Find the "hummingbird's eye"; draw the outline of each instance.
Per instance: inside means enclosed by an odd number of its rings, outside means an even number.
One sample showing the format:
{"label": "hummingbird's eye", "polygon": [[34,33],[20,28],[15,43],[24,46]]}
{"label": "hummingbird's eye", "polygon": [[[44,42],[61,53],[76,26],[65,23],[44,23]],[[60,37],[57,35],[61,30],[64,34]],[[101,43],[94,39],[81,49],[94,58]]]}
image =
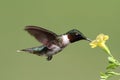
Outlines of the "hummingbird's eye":
{"label": "hummingbird's eye", "polygon": [[76,34],[76,36],[80,34],[76,33],[75,36]]}

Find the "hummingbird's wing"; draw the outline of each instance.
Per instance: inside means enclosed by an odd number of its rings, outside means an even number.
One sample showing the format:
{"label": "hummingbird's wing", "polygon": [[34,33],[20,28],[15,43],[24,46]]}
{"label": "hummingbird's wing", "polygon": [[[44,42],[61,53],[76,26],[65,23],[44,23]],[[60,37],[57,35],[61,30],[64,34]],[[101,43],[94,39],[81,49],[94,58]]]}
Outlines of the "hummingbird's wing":
{"label": "hummingbird's wing", "polygon": [[55,41],[57,37],[57,34],[53,33],[53,32],[40,27],[34,26],[26,26],[25,30],[27,31],[33,36],[40,42],[44,44],[43,45],[47,46],[52,44],[50,43],[54,41]]}

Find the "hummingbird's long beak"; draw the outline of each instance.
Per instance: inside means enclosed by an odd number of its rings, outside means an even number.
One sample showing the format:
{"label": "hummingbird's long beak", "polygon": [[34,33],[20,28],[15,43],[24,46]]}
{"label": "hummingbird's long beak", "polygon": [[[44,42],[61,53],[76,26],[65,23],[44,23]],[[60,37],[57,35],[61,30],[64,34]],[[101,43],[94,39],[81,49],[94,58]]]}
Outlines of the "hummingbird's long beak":
{"label": "hummingbird's long beak", "polygon": [[88,38],[86,38],[87,41],[92,42],[92,40]]}

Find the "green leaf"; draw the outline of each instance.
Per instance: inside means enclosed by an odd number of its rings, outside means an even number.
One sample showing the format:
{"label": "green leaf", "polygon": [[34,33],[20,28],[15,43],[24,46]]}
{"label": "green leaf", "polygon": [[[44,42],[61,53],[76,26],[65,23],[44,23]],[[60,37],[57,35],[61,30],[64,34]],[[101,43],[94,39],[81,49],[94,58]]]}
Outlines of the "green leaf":
{"label": "green leaf", "polygon": [[109,64],[106,69],[115,69],[117,66],[114,64]]}
{"label": "green leaf", "polygon": [[108,57],[109,63],[113,63],[119,65],[120,65],[119,61],[118,61],[113,57]]}
{"label": "green leaf", "polygon": [[108,69],[114,69],[120,66],[119,60],[118,62],[114,57],[108,57],[109,64],[107,68]]}
{"label": "green leaf", "polygon": [[101,72],[100,74],[100,78],[102,79],[99,80],[106,80],[108,78],[108,74],[107,76],[106,74]]}
{"label": "green leaf", "polygon": [[120,73],[115,72],[111,71],[107,72],[107,74],[110,74],[112,76],[117,75],[115,76],[119,76],[120,74]]}
{"label": "green leaf", "polygon": [[120,73],[117,73],[112,71],[108,71],[104,73],[102,73],[101,71],[100,76],[101,79],[99,80],[106,80],[111,77],[114,76],[119,76],[120,74]]}

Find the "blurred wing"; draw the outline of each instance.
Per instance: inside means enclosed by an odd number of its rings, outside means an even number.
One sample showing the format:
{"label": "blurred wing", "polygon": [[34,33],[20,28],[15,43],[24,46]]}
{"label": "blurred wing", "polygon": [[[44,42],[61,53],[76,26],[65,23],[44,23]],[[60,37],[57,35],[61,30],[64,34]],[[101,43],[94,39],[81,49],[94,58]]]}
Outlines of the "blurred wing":
{"label": "blurred wing", "polygon": [[45,45],[49,45],[50,42],[56,40],[57,34],[53,33],[53,32],[40,27],[34,26],[26,26],[25,30],[29,32],[32,36],[34,36],[37,40]]}

